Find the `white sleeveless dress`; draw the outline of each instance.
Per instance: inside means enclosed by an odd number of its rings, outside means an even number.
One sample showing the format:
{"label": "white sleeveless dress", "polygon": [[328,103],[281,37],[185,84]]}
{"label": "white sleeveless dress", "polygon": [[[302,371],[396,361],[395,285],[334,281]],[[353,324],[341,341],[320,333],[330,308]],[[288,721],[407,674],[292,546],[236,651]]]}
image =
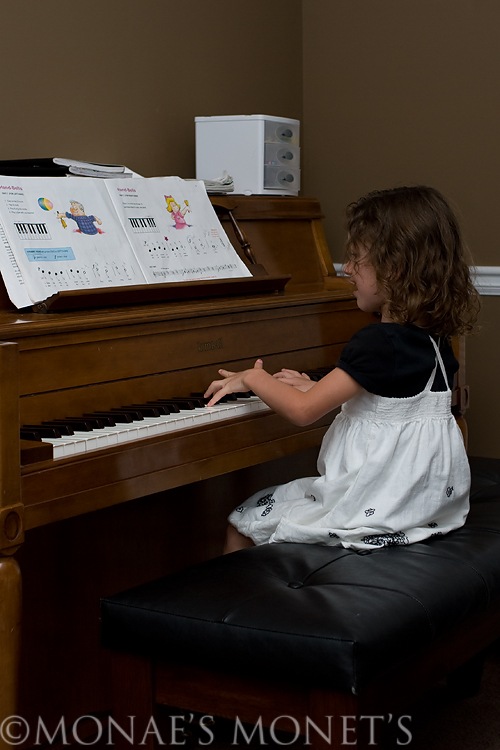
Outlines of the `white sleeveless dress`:
{"label": "white sleeveless dress", "polygon": [[406,545],[436,535],[442,535],[464,524],[469,508],[470,469],[461,432],[451,412],[451,391],[431,391],[438,365],[447,384],[446,372],[438,347],[431,337],[436,353],[436,364],[424,390],[415,396],[404,398],[389,398],[364,392],[345,403],[324,437],[317,462],[319,476],[303,478],[258,492],[231,513],[228,520],[239,531],[257,544],[281,542],[301,542],[328,545],[337,545],[360,550],[392,545]]}

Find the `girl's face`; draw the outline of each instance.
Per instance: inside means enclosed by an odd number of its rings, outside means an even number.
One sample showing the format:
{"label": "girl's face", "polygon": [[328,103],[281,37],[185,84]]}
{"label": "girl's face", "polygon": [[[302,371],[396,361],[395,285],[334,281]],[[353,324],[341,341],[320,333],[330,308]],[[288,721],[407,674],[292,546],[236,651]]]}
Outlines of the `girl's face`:
{"label": "girl's face", "polygon": [[382,320],[384,320],[384,309],[386,300],[379,288],[374,267],[368,259],[368,252],[363,248],[358,251],[355,251],[352,256],[343,267],[345,273],[351,282],[355,287],[354,292],[358,307],[365,312],[377,312],[382,313]]}

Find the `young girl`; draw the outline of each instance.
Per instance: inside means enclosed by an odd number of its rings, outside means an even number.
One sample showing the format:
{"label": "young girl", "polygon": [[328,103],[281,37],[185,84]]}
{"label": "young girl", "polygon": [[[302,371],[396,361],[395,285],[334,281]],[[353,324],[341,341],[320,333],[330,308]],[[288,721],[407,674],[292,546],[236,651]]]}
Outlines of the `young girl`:
{"label": "young girl", "polygon": [[479,309],[478,296],[472,284],[457,221],[443,196],[429,187],[403,187],[369,194],[347,208],[348,239],[345,272],[350,278],[359,309],[378,314],[381,320],[358,331],[344,348],[336,367],[316,384],[291,369],[273,375],[266,372],[260,359],[252,369],[237,373],[219,370],[224,379],[213,381],[205,393],[211,406],[228,393],[252,391],[276,412],[299,426],[309,425],[342,404],[341,411],[324,436],[318,459],[319,476],[299,479],[257,493],[230,514],[226,552],[255,544],[279,542],[304,542],[366,550],[389,545],[406,545],[463,526],[469,509],[470,472],[462,435],[451,413],[451,388],[458,365],[450,345],[450,336],[471,332]]}

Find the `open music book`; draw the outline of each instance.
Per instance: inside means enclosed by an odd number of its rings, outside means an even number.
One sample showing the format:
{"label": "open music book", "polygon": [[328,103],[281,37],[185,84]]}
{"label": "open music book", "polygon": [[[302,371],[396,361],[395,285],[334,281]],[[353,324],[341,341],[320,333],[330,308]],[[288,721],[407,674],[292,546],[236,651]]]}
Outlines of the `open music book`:
{"label": "open music book", "polygon": [[64,179],[47,177],[0,177],[0,270],[10,299],[17,308],[29,307],[61,291],[92,289],[173,282],[250,277],[251,273],[233,248],[208,198],[203,181],[187,181],[177,177],[134,178],[115,180],[69,177]]}

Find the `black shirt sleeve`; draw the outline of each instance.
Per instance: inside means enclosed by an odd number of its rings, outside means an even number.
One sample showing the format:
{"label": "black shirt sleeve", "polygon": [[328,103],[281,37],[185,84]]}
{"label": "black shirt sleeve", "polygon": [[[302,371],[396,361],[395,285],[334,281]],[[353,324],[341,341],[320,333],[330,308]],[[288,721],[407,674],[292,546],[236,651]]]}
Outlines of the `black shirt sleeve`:
{"label": "black shirt sleeve", "polygon": [[362,329],[355,334],[346,345],[336,366],[346,372],[364,388],[368,391],[380,395],[380,384],[383,379],[393,379],[394,355],[392,344],[381,331],[381,324],[373,324]]}
{"label": "black shirt sleeve", "polygon": [[[407,326],[389,323],[376,323],[367,326],[356,333],[346,345],[337,364],[363,387],[368,391],[377,395],[400,398],[413,396],[422,391],[428,382],[436,362],[436,354],[428,332],[415,326]],[[454,374],[458,368],[458,364],[454,356],[450,342],[442,339],[439,343],[441,355],[446,369],[448,386],[452,387]],[[445,390],[446,386],[438,364],[432,390]]]}

